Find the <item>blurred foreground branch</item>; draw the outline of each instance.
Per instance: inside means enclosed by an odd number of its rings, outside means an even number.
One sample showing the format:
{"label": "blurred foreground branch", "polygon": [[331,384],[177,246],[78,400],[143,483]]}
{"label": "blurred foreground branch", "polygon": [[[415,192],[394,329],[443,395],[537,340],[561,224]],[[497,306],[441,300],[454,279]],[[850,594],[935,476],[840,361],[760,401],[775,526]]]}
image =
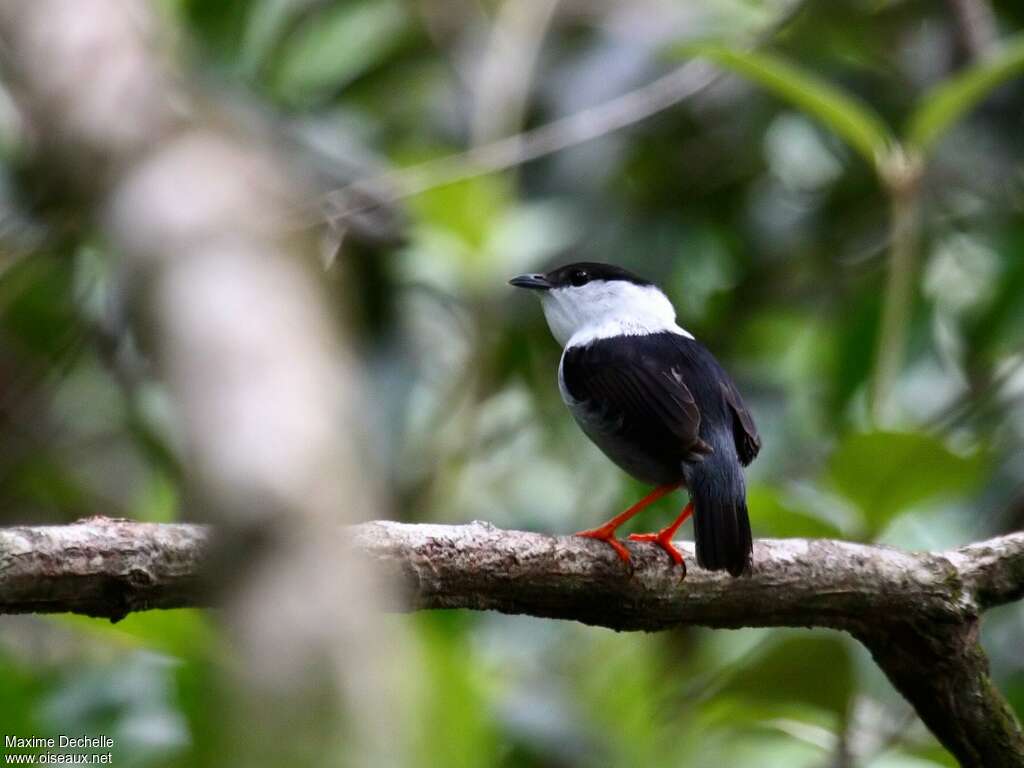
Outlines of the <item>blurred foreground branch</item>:
{"label": "blurred foreground branch", "polygon": [[[659,630],[686,624],[722,628],[778,626],[823,627],[850,632],[867,646],[884,671],[935,734],[965,766],[1018,766],[1024,764],[1024,741],[1019,724],[989,678],[986,658],[977,640],[981,612],[1024,597],[1024,533],[1013,534],[945,552],[917,553],[831,540],[762,540],[755,544],[755,570],[751,577],[736,579],[694,567],[692,543],[681,544],[691,564],[686,580],[655,547],[631,544],[634,568],[628,573],[609,548],[589,540],[501,530],[487,524],[452,526],[371,522],[350,529],[350,542],[380,570],[404,586],[398,610],[462,608],[574,620],[618,630]],[[117,619],[134,610],[208,605],[200,576],[210,534],[203,526],[153,524],[93,518],[71,525],[0,529],[0,613],[72,611]]]}
{"label": "blurred foreground branch", "polygon": [[[259,126],[238,124],[186,81],[159,15],[146,0],[38,0],[0,4],[0,58],[26,134],[25,160],[33,177],[53,179],[41,208],[56,225],[67,208],[85,236],[100,239],[117,256],[130,319],[137,337],[148,341],[180,426],[191,507],[221,531],[214,556],[223,615],[239,659],[228,726],[229,764],[268,765],[320,763],[329,754],[347,754],[354,765],[399,764],[400,735],[388,720],[387,686],[374,685],[393,668],[400,637],[374,631],[376,586],[357,563],[339,561],[324,549],[338,521],[354,521],[356,510],[378,510],[381,499],[357,445],[361,428],[358,366],[352,361],[317,273],[312,241],[288,235],[282,219],[308,195],[305,185],[259,137]],[[205,538],[198,529],[153,527],[134,530],[95,521],[48,533],[17,532],[5,548],[6,597],[13,600],[27,585],[16,576],[31,563],[52,607],[111,615],[153,605],[195,603],[195,544]],[[89,568],[123,565],[116,578],[100,576],[68,588],[58,576],[66,568]],[[57,600],[66,587],[80,603]]]}

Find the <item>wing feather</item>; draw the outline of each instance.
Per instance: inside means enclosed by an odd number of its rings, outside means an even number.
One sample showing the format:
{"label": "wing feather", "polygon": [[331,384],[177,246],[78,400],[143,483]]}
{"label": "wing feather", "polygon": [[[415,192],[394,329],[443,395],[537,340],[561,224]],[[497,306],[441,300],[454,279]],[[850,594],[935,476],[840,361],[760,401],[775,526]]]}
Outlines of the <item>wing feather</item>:
{"label": "wing feather", "polygon": [[678,368],[665,369],[663,360],[656,355],[645,354],[642,346],[634,343],[612,344],[606,342],[567,350],[563,368],[564,384],[574,399],[590,406],[610,421],[617,421],[625,434],[639,437],[643,433],[667,433],[681,455],[694,458],[710,450],[700,437],[701,413]]}
{"label": "wing feather", "polygon": [[733,434],[738,455],[743,466],[749,465],[758,454],[762,443],[751,415],[745,406],[738,392],[731,381],[725,380],[721,385],[723,395],[731,413],[733,424]]}

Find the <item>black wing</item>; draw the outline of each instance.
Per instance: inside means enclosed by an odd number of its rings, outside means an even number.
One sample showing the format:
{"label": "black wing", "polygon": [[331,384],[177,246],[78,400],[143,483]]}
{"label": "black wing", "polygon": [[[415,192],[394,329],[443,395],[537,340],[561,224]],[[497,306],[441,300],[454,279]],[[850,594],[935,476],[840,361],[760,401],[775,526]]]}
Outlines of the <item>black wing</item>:
{"label": "black wing", "polygon": [[[653,449],[662,444],[668,456],[676,455],[683,460],[698,460],[712,449],[700,438],[701,414],[693,395],[685,382],[684,362],[679,357],[674,334],[656,334],[647,336],[620,337],[596,341],[584,347],[572,347],[566,350],[562,364],[562,382],[570,396],[612,423],[623,440]],[[666,361],[680,360],[678,365],[666,365]]]}
{"label": "black wing", "polygon": [[749,465],[758,454],[762,443],[751,415],[745,406],[734,384],[728,379],[724,379],[721,386],[723,395],[731,413],[732,419],[733,434],[738,455],[743,466]]}
{"label": "black wing", "polygon": [[721,428],[732,436],[739,460],[743,466],[750,464],[757,455],[761,446],[761,441],[752,417],[730,377],[709,350],[696,340],[675,334],[673,340],[678,350],[683,378],[687,383],[703,415],[704,438],[710,443],[715,444],[710,434]]}

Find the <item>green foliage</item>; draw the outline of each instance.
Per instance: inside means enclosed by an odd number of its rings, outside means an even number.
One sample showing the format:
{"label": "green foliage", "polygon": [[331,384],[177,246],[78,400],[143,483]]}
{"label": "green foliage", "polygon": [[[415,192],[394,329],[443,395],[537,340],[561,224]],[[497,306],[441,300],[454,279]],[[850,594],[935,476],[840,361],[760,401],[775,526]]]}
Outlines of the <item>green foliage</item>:
{"label": "green foliage", "polygon": [[[812,116],[850,144],[872,165],[881,165],[897,145],[897,141],[878,114],[866,104],[839,88],[775,56],[712,42],[684,45],[679,52],[691,56],[702,56],[731,71],[752,80]],[[953,124],[988,96],[994,89],[1024,71],[1024,37],[1017,37],[1007,42],[995,53],[963,72],[939,84],[923,97],[912,113],[905,130],[905,140],[908,147],[926,153]]]}
{"label": "green foliage", "polygon": [[440,613],[417,616],[414,620],[418,633],[424,678],[420,683],[414,734],[413,753],[454,768],[494,765],[501,749],[487,705],[491,693],[486,669],[465,662],[471,657],[468,645],[470,638],[464,630],[465,622],[458,617]]}
{"label": "green foliage", "polygon": [[506,212],[512,201],[512,195],[507,180],[499,176],[484,176],[438,187],[416,196],[410,203],[418,220],[431,229],[460,241],[462,255],[469,259],[482,259],[481,251],[489,234],[493,231],[499,217]]}
{"label": "green foliage", "polygon": [[214,4],[201,0],[163,0],[165,5],[178,6],[180,11],[189,23],[193,33],[201,37],[206,44],[208,50],[219,56],[222,62],[230,59],[240,52],[243,41],[243,31],[253,7],[259,4],[250,0],[227,0]]}
{"label": "green foliage", "polygon": [[76,351],[82,332],[76,321],[74,304],[70,288],[70,274],[67,263],[58,257],[44,255],[39,258],[24,259],[6,271],[0,284],[0,317],[8,339],[53,364],[58,364]]}
{"label": "green foliage", "polygon": [[198,609],[179,609],[130,614],[116,624],[105,621],[74,615],[62,615],[53,619],[64,625],[75,628],[84,633],[92,633],[100,636],[103,640],[127,648],[142,648],[156,651],[179,658],[202,658],[214,655],[218,641],[209,616]]}
{"label": "green foliage", "polygon": [[1004,43],[999,50],[963,72],[939,84],[925,95],[909,120],[906,131],[908,144],[921,151],[928,151],[949,129],[952,125],[985,99],[996,88],[1010,79],[1024,73],[1024,36],[1019,36]]}
{"label": "green foliage", "polygon": [[998,360],[1024,346],[1024,302],[1019,301],[1024,292],[1024,231],[999,244],[999,248],[1005,255],[1005,260],[989,302],[966,318],[968,346],[971,355],[980,359]]}
{"label": "green foliage", "polygon": [[[756,537],[843,537],[919,547],[915,529],[954,543],[1016,527],[1023,437],[1020,355],[1024,341],[1024,244],[1020,180],[1023,42],[1013,35],[975,64],[961,67],[960,32],[940,3],[809,3],[756,51],[744,49],[789,3],[745,2],[593,4],[580,14],[560,3],[544,29],[531,28],[533,3],[404,3],[397,0],[158,0],[203,111],[221,124],[260,114],[252,135],[267,136],[311,188],[311,204],[350,182],[406,169],[419,192],[345,221],[340,253],[327,275],[339,303],[374,307],[372,333],[348,328],[366,365],[366,421],[394,499],[387,513],[419,522],[485,519],[499,525],[564,533],[594,524],[645,494],[581,436],[562,405],[554,380],[560,352],[533,300],[506,287],[510,275],[580,258],[622,263],[666,287],[685,326],[712,350],[738,382],[762,432],[764,450],[747,471],[749,507]],[[411,766],[718,768],[722,766],[916,768],[954,763],[919,723],[889,733],[907,711],[858,645],[843,634],[792,631],[614,633],[565,622],[441,612],[388,619],[413,634],[413,647],[396,659],[394,731]],[[170,521],[191,506],[179,418],[154,370],[155,341],[123,305],[119,262],[84,212],[41,208],[37,180],[18,165],[32,144],[0,97],[0,516],[4,523],[67,521],[96,512]],[[233,714],[223,692],[235,658],[216,616],[197,611],[137,613],[117,624],[78,617],[0,620],[0,723],[13,732],[110,728],[122,744],[115,765],[219,767]],[[664,71],[666,40],[678,56],[706,58],[766,90],[773,99],[751,99],[749,90],[717,86],[635,125],[498,173],[474,165],[488,152],[446,161],[470,148],[494,116],[508,133],[540,126],[626,93]],[[928,161],[920,181],[920,268],[908,317],[906,362],[896,378],[893,431],[875,431],[866,415],[886,270],[890,187],[878,186],[897,158]],[[1024,708],[1019,608],[1007,608],[985,643],[996,681],[1020,713]],[[660,528],[686,501],[681,491],[634,520],[636,531]],[[1020,2],[995,0],[998,30],[1024,27]],[[1002,84],[999,98],[975,114],[964,142],[940,140]],[[310,745],[310,765],[341,760]],[[516,58],[530,33],[537,57]],[[50,233],[40,221],[70,223]],[[448,184],[462,170],[480,174]]]}
{"label": "green foliage", "polygon": [[43,670],[16,663],[5,654],[0,654],[0,675],[5,683],[0,688],[0,711],[3,715],[4,726],[8,733],[15,735],[39,733],[40,724],[36,716],[33,704],[41,699],[50,684],[49,675]]}
{"label": "green foliage", "polygon": [[328,4],[324,10],[305,19],[287,42],[276,63],[273,78],[273,89],[285,102],[301,104],[312,99],[325,96],[358,77],[385,59],[401,45],[409,21],[399,3],[393,0],[365,0],[360,2]]}
{"label": "green foliage", "polygon": [[738,698],[744,707],[758,704],[765,718],[798,717],[808,709],[831,713],[836,719],[832,726],[844,722],[848,714],[855,685],[854,667],[848,644],[840,635],[804,635],[788,636],[767,646],[745,665],[745,669],[722,688],[719,694]]}
{"label": "green foliage", "polygon": [[833,488],[855,504],[861,515],[864,534],[870,538],[876,536],[898,515],[918,505],[965,494],[975,489],[984,477],[987,462],[980,452],[965,456],[953,452],[935,437],[917,433],[870,432],[851,434],[835,449],[829,461],[826,477]]}
{"label": "green foliage", "polygon": [[842,533],[839,528],[829,521],[822,518],[812,510],[803,508],[787,498],[780,489],[766,485],[753,485],[748,488],[747,498],[752,525],[765,536],[776,538],[803,537],[808,538],[842,538]]}
{"label": "green foliage", "polygon": [[869,164],[875,165],[888,154],[894,142],[893,138],[881,118],[865,103],[823,80],[799,69],[778,57],[758,52],[741,50],[714,43],[701,43],[682,47],[682,52],[689,55],[705,57],[724,67],[753,81],[791,103],[818,120],[857,150]]}
{"label": "green foliage", "polygon": [[40,454],[30,456],[13,466],[10,478],[4,490],[10,497],[30,506],[54,509],[87,509],[88,492],[82,483],[68,473],[62,463],[47,455]]}

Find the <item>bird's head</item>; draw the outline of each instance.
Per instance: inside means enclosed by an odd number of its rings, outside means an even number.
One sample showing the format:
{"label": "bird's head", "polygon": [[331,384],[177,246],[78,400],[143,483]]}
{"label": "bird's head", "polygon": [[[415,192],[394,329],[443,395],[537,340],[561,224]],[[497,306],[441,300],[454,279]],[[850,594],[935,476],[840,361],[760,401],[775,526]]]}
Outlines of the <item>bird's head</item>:
{"label": "bird's head", "polygon": [[548,325],[557,341],[564,346],[585,344],[597,339],[623,335],[637,335],[667,331],[681,332],[675,321],[675,310],[663,292],[651,282],[617,266],[601,263],[579,262],[557,268],[547,273],[524,274],[510,280],[510,285],[535,291],[539,295]]}

